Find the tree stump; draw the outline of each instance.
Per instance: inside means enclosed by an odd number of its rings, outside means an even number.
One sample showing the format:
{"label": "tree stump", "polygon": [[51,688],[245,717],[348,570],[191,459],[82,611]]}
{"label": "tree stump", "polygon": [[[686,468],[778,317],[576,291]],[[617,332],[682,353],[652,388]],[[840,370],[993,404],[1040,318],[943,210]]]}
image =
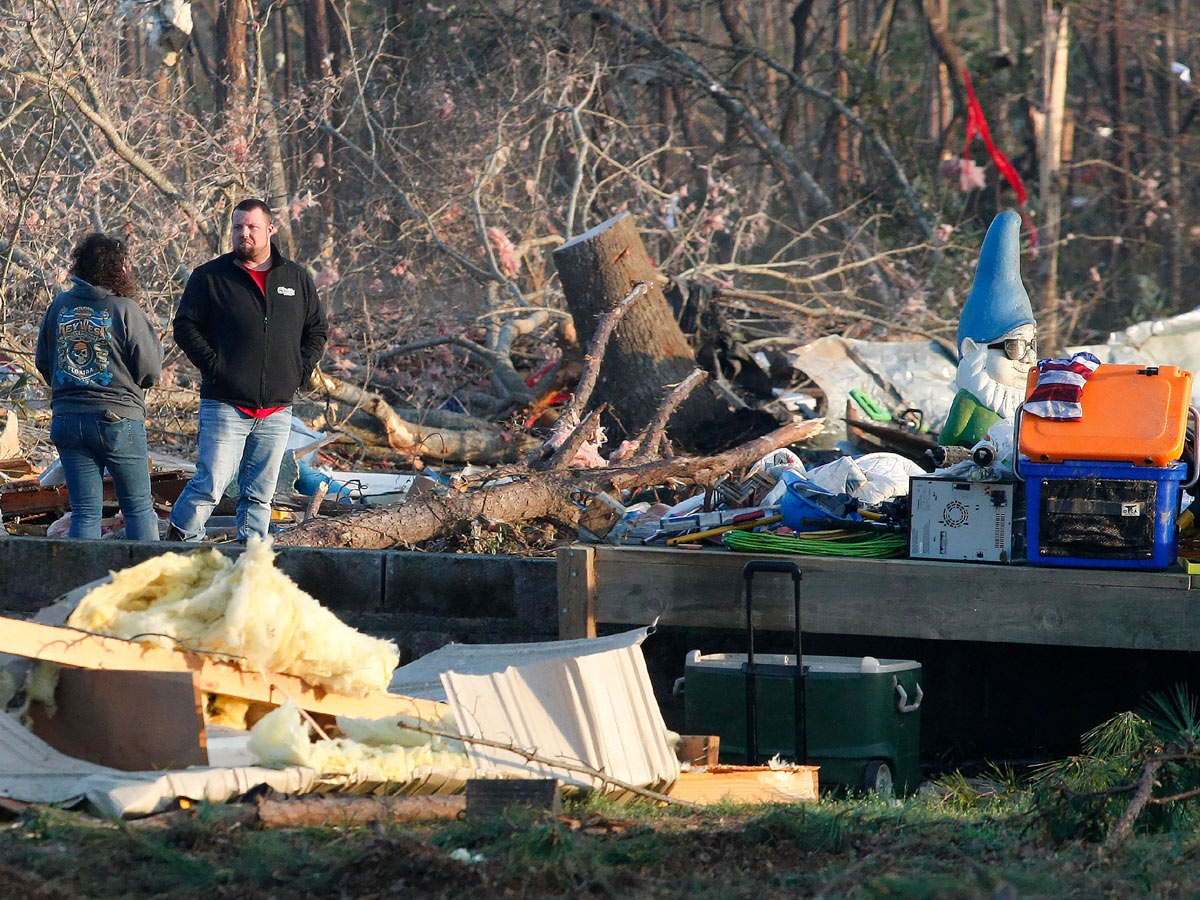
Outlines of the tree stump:
{"label": "tree stump", "polygon": [[[651,287],[622,318],[606,350],[592,403],[607,402],[623,434],[632,435],[651,420],[672,386],[686,379],[696,366],[695,357],[664,296],[661,286],[665,281],[648,256],[632,217],[624,212],[556,248],[553,257],[582,347],[589,345],[600,318],[624,298],[638,282],[647,282]],[[731,409],[703,384],[688,397],[671,418],[670,433],[691,449],[706,451],[718,444],[727,430],[720,427],[724,420],[732,420]]]}

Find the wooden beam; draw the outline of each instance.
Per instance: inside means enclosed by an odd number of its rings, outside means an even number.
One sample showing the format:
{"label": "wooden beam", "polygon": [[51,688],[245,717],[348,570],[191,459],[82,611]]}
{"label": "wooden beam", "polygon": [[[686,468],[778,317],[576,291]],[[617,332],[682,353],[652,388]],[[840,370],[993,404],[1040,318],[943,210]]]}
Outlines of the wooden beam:
{"label": "wooden beam", "polygon": [[206,693],[217,693],[278,706],[290,699],[303,709],[312,713],[368,718],[408,715],[428,720],[440,719],[449,707],[444,703],[383,692],[375,692],[359,697],[334,693],[296,677],[279,673],[242,671],[229,656],[182,650],[169,650],[150,645],[71,629],[0,617],[0,652],[86,669],[186,672],[194,673],[197,689]]}
{"label": "wooden beam", "polygon": [[575,545],[559,548],[557,552],[558,569],[557,576],[560,639],[593,638],[597,636],[595,615],[595,548],[590,546]]}
{"label": "wooden beam", "polygon": [[818,800],[818,766],[797,766],[785,769],[774,769],[764,766],[715,766],[684,771],[667,794],[673,798],[703,805],[727,802],[738,803],[790,803]]}
{"label": "wooden beam", "polygon": [[[990,565],[916,560],[841,559],[811,556],[779,556],[799,563],[803,571],[803,612],[805,629],[818,633],[947,640],[1190,651],[1200,650],[1200,588],[1187,573],[1176,568],[1162,572]],[[741,569],[750,556],[722,550],[693,550],[597,545],[593,549],[590,595],[592,629],[596,623],[643,625],[658,619],[661,625],[745,629]],[[792,598],[790,581],[763,577],[755,587],[756,626],[768,630],[792,630]],[[560,599],[566,596],[568,609],[581,602],[563,591],[563,569],[573,548],[559,549]]]}

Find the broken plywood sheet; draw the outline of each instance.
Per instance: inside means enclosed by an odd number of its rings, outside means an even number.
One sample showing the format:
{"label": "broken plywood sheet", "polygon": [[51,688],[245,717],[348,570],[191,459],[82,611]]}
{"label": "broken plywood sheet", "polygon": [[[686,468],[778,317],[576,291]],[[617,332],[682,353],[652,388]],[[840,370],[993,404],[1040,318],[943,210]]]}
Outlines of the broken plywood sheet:
{"label": "broken plywood sheet", "polygon": [[676,780],[681,769],[651,686],[639,643],[602,652],[536,661],[487,674],[443,673],[442,682],[462,734],[512,746],[512,750],[467,742],[467,751],[478,777],[529,777],[558,778],[565,786],[611,793],[620,791],[604,781],[579,772],[530,761],[523,751],[543,758],[581,764],[627,784],[662,791]]}
{"label": "broken plywood sheet", "polygon": [[31,704],[29,712],[34,733],[64,754],[127,771],[160,770],[208,765],[201,697],[191,673],[77,669],[67,668],[60,671],[54,694],[55,708],[52,712],[39,703]]}

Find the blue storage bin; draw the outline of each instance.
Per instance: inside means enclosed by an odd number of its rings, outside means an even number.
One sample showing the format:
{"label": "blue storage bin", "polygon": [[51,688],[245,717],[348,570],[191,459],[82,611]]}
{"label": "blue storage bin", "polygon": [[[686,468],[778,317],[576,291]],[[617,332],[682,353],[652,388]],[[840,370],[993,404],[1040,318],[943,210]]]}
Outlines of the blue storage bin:
{"label": "blue storage bin", "polygon": [[1022,457],[1019,471],[1026,484],[1027,560],[1033,565],[1098,568],[1162,569],[1176,562],[1178,546],[1176,520],[1180,512],[1181,486],[1187,475],[1187,464],[1180,460],[1163,467],[1140,466],[1124,462],[1067,461],[1060,463],[1036,463]]}

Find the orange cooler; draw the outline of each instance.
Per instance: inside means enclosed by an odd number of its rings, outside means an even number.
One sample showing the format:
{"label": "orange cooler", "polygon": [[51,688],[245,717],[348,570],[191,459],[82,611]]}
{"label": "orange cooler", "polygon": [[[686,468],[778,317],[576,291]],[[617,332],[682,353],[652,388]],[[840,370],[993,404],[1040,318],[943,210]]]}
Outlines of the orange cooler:
{"label": "orange cooler", "polygon": [[[1196,483],[1195,466],[1182,460],[1193,455],[1187,444],[1192,374],[1173,366],[1140,366],[1107,364],[1099,366],[1082,388],[1082,421],[1049,420],[1021,412],[1018,423],[1017,476],[1026,483],[1027,558],[1034,565],[1109,568],[1161,569],[1175,562],[1179,540],[1175,521],[1179,513],[1181,490]],[[1038,372],[1031,370],[1026,397],[1033,393]]]}
{"label": "orange cooler", "polygon": [[[1020,423],[1020,452],[1031,461],[1045,463],[1092,460],[1110,462],[1128,462],[1135,465],[1163,467],[1182,457],[1192,386],[1192,374],[1175,366],[1145,366],[1105,364],[1098,367],[1085,384],[1082,395],[1083,419],[1079,421],[1050,420],[1025,414]],[[1036,387],[1038,373],[1035,367],[1029,372],[1026,400]]]}

